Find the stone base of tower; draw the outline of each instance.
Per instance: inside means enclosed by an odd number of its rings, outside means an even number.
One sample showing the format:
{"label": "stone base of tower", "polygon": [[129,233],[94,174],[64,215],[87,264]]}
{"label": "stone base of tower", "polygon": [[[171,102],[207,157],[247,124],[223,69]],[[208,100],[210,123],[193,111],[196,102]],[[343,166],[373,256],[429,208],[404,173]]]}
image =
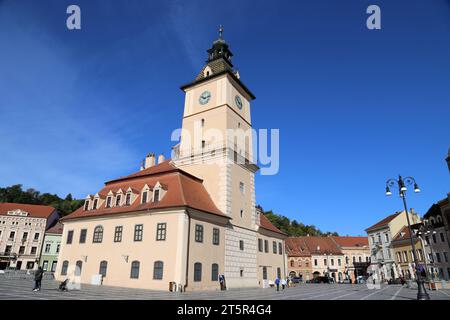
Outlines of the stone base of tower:
{"label": "stone base of tower", "polygon": [[[235,226],[231,226],[225,230],[225,274],[226,284],[228,289],[249,287],[259,287],[257,275],[257,232]],[[240,250],[240,240],[244,241],[244,250]]]}

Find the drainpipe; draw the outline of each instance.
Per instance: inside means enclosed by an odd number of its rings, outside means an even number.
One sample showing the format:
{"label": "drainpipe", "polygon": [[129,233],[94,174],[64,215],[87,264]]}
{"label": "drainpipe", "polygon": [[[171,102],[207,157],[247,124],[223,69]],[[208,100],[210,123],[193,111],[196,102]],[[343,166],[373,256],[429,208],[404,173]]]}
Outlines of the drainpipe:
{"label": "drainpipe", "polygon": [[190,234],[191,218],[189,214],[186,209],[186,213],[188,217],[188,236],[187,247],[186,266],[186,277],[185,281],[184,290],[183,291],[185,292],[187,287],[188,287],[189,269],[189,258],[190,240]]}

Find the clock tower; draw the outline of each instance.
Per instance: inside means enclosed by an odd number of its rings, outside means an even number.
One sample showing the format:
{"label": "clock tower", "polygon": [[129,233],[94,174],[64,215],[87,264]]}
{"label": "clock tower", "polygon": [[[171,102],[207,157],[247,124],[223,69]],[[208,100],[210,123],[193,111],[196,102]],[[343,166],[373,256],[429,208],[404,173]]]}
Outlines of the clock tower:
{"label": "clock tower", "polygon": [[222,37],[223,27],[219,28],[219,37],[207,51],[208,57],[204,66],[193,81],[181,87],[185,94],[185,101],[180,142],[174,149],[174,162],[180,168],[202,179],[204,185],[217,207],[225,214],[231,217],[225,236],[225,263],[224,272],[228,287],[258,286],[257,273],[257,215],[255,207],[255,186],[254,175],[258,168],[253,161],[253,139],[251,119],[251,101],[256,98],[242,82],[232,63],[233,55],[227,43]]}

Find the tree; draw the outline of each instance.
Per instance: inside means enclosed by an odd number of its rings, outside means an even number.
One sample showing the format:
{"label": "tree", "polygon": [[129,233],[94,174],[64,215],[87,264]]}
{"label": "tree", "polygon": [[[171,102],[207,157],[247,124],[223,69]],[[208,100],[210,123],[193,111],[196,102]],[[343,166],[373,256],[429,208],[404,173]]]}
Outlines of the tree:
{"label": "tree", "polygon": [[290,236],[308,236],[306,235],[315,236],[327,236],[329,235],[338,236],[338,232],[323,232],[317,228],[313,225],[305,225],[302,223],[295,220],[291,220],[287,217],[282,215],[276,214],[271,210],[264,212],[264,214],[269,220],[273,225]]}
{"label": "tree", "polygon": [[18,184],[8,187],[0,188],[0,202],[22,203],[26,204],[30,204],[47,205],[55,207],[59,212],[63,216],[68,214],[76,210],[83,205],[84,200],[79,200],[73,199],[72,195],[68,194],[64,200],[55,194],[45,193],[42,194],[38,191],[34,189],[30,188],[25,191],[22,190],[22,184]]}

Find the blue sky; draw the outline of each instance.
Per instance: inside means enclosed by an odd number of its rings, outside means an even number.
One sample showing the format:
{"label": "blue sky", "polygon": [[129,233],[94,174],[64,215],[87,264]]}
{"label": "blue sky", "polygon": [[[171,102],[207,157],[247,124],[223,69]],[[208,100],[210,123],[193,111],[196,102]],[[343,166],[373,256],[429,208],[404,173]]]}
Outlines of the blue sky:
{"label": "blue sky", "polygon": [[[22,184],[42,191],[81,197],[99,190],[105,181],[137,170],[144,155],[150,151],[169,155],[171,130],[180,127],[184,96],[179,86],[192,80],[204,64],[206,51],[217,36],[217,25],[225,25],[224,35],[234,54],[234,63],[243,81],[257,97],[252,106],[252,119],[255,128],[280,128],[280,172],[273,176],[256,176],[257,201],[265,208],[320,228],[346,234],[363,234],[365,228],[402,207],[399,197],[385,198],[384,191],[386,179],[400,174],[415,176],[423,193],[409,197],[409,204],[422,214],[435,202],[445,197],[450,188],[448,170],[444,161],[450,142],[450,1],[367,1],[359,0],[337,1],[159,1],[61,0],[23,1],[0,0],[0,120],[0,185]],[[66,7],[71,4],[80,5],[82,13],[82,31],[69,31],[66,27]],[[366,28],[366,7],[371,4],[380,5],[382,15],[382,30],[371,31]]]}

